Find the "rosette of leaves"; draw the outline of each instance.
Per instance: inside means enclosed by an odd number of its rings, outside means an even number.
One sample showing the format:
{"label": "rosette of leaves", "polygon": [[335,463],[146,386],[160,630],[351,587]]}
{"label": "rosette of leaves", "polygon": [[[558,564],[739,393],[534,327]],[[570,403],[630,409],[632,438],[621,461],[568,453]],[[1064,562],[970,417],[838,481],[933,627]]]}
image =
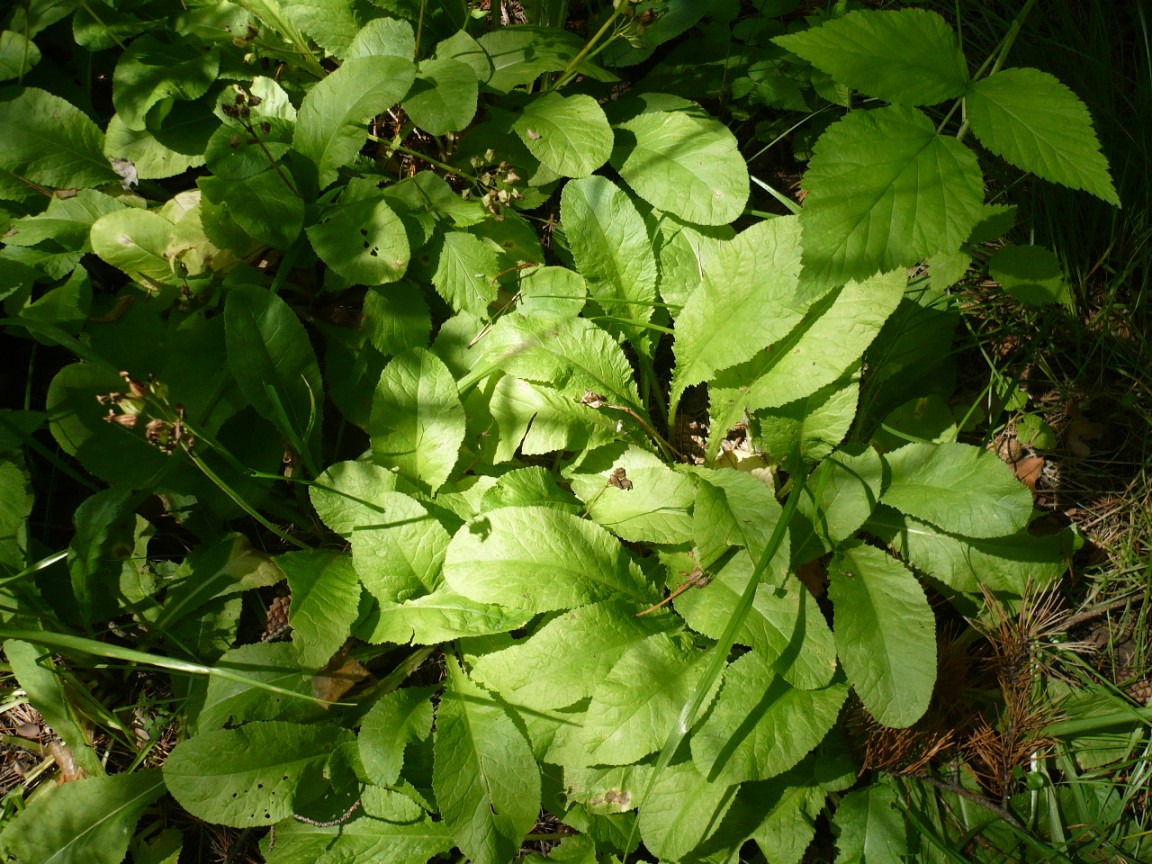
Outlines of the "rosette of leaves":
{"label": "rosette of leaves", "polygon": [[[15,598],[20,633],[50,617],[96,634],[112,619],[129,620],[162,667],[207,674],[181,690],[187,732],[157,774],[90,779],[28,808],[0,836],[5,850],[80,854],[61,811],[107,797],[123,834],[163,789],[200,821],[243,829],[277,826],[262,842],[268,861],[424,860],[454,850],[481,864],[511,862],[544,817],[571,832],[554,856],[631,855],[641,843],[658,860],[733,856],[752,839],[770,860],[800,861],[828,795],[852,786],[856,768],[835,727],[850,690],[883,725],[909,727],[928,710],[936,674],[936,626],[925,585],[975,597],[983,585],[1010,594],[1061,571],[1061,538],[1033,538],[1031,495],[992,454],[942,433],[883,451],[872,434],[917,392],[912,358],[950,338],[954,317],[932,317],[942,286],[908,279],[908,266],[959,254],[988,210],[977,156],[923,107],[960,99],[985,149],[1043,177],[1115,198],[1085,112],[1057,83],[1027,69],[972,77],[943,19],[921,11],[852,13],[777,41],[840,85],[892,104],[849,112],[822,135],[804,182],[810,196],[799,215],[748,219],[751,184],[737,137],[697,102],[652,90],[609,99],[612,84],[650,50],[697,23],[696,3],[617,4],[584,39],[559,26],[497,26],[446,7],[287,2],[193,5],[179,15],[152,8],[73,12],[74,34],[111,68],[111,114],[83,110],[49,79],[0,93],[0,187],[11,222],[0,257],[10,324],[76,353],[48,391],[48,424],[62,450],[107,486],[79,507],[60,595]],[[138,569],[122,559],[147,560],[156,525],[138,512],[151,495],[192,508],[184,560]],[[244,644],[241,598],[283,580],[291,591],[290,641]],[[707,392],[707,441],[694,461],[670,435],[689,392]],[[25,4],[6,25],[34,45],[67,10]],[[22,522],[30,506],[21,462],[2,475],[15,502],[5,524]],[[854,828],[886,790],[848,795],[836,817]],[[257,519],[265,556],[224,529],[242,515]],[[30,664],[16,676],[37,701],[53,698]],[[727,448],[733,429],[751,440],[757,457],[742,463]],[[801,566],[828,573],[826,597],[795,576]],[[131,418],[168,423],[162,451]],[[351,691],[332,682],[359,675],[358,663],[380,679]],[[2,565],[15,573],[20,544],[8,543]],[[335,298],[351,306],[351,320],[323,309]],[[124,189],[128,161],[140,186]]]}

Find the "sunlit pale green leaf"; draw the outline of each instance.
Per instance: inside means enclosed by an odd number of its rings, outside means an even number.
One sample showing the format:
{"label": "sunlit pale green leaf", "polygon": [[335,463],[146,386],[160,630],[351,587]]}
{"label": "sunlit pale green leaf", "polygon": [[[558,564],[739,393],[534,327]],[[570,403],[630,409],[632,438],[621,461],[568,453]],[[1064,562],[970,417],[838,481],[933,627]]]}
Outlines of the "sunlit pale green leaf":
{"label": "sunlit pale green leaf", "polygon": [[1032,516],[1032,494],[993,453],[983,448],[961,443],[929,444],[913,443],[886,454],[884,458],[891,472],[891,481],[882,498],[883,502],[909,515],[931,523],[947,532],[968,537],[991,538],[1021,531]]}
{"label": "sunlit pale green leaf", "polygon": [[659,775],[640,812],[640,831],[646,847],[661,860],[668,861],[680,860],[705,840],[720,827],[724,814],[731,805],[738,788],[722,782],[711,782],[699,772],[693,762],[685,762],[667,768]]}
{"label": "sunlit pale green leaf", "polygon": [[849,538],[862,525],[877,506],[883,490],[884,465],[878,452],[870,447],[853,446],[840,450],[824,460],[809,479],[797,510],[810,524],[813,531],[825,544],[830,545]]}
{"label": "sunlit pale green leaf", "polygon": [[1086,107],[1074,93],[1049,73],[1029,68],[1013,68],[1000,71],[971,85],[966,99],[968,120],[973,131],[985,147],[1024,170],[1051,181],[1088,192],[1118,207],[1120,203]]}
{"label": "sunlit pale green leaf", "polygon": [[109,264],[123,271],[130,277],[150,286],[167,284],[175,279],[168,250],[175,228],[172,222],[153,211],[131,208],[125,208],[108,213],[95,221],[91,228],[90,238],[93,252]]}
{"label": "sunlit pale green leaf", "polygon": [[58,864],[120,864],[123,860],[138,820],[145,809],[166,792],[159,770],[149,769],[130,774],[90,778],[63,784],[46,795],[38,796],[10,822],[0,835],[0,847],[16,861]]}
{"label": "sunlit pale green leaf", "polygon": [[686,387],[708,380],[714,373],[751,359],[759,349],[778,341],[800,322],[807,304],[796,293],[800,267],[800,223],[794,216],[758,222],[732,240],[717,242],[708,265],[702,267],[700,286],[688,296],[676,321],[676,367],[673,378],[673,400],[677,399]]}
{"label": "sunlit pale green leaf", "polygon": [[500,268],[496,251],[479,237],[463,231],[448,231],[424,250],[423,254],[435,257],[436,265],[432,281],[438,292],[457,312],[468,312],[478,318],[488,318],[488,304],[496,299],[499,289],[497,278]]}
{"label": "sunlit pale green leaf", "polygon": [[[707,653],[665,634],[657,633],[630,646],[607,674],[595,685],[584,724],[584,740],[587,753],[587,764],[628,764],[659,750],[684,704],[691,698],[706,669]],[[720,682],[715,681],[710,692],[714,694]]]}
{"label": "sunlit pale green leaf", "polygon": [[319,516],[329,528],[349,539],[357,527],[380,524],[386,517],[385,505],[387,494],[395,490],[397,478],[395,472],[368,462],[347,461],[334,464],[324,471],[309,489],[312,504]]}
{"label": "sunlit pale green leaf", "polygon": [[852,685],[871,715],[885,726],[904,728],[918,720],[927,709],[936,679],[936,649],[935,620],[922,587],[904,565],[880,550],[855,540],[842,546],[828,567],[830,580],[829,593],[835,607],[835,632],[837,652]]}
{"label": "sunlit pale green leaf", "polygon": [[433,784],[443,821],[462,852],[477,864],[504,864],[512,858],[539,815],[541,790],[539,772],[527,742],[506,709],[487,692],[470,681],[455,661],[448,660],[448,683],[437,714]]}
{"label": "sunlit pale green leaf", "polygon": [[455,534],[447,552],[444,568],[445,582],[453,589],[480,602],[501,604],[511,609],[545,611],[570,608],[616,597],[637,603],[637,611],[654,602],[653,591],[619,542],[602,527],[551,507],[507,507],[477,517]]}
{"label": "sunlit pale green leaf", "polygon": [[859,363],[861,357],[903,298],[906,280],[904,271],[893,271],[858,283],[854,281],[826,296],[812,306],[804,320],[796,329],[746,362],[715,375],[711,393],[711,411],[722,429],[728,429],[742,418],[743,412],[780,407],[809,396],[840,380]]}
{"label": "sunlit pale green leaf", "polygon": [[762,410],[757,413],[761,428],[759,445],[776,459],[785,460],[795,453],[807,462],[814,462],[830,454],[847,434],[856,417],[860,386],[860,367],[857,363],[839,380],[803,398],[782,406]]}
{"label": "sunlit pale green leaf", "polygon": [[435,591],[400,603],[382,603],[359,624],[356,635],[372,643],[434,645],[460,638],[508,632],[524,626],[532,616],[531,612],[496,604],[482,602],[463,596],[450,588],[441,587]]}
{"label": "sunlit pale green leaf", "polygon": [[358,737],[358,745],[362,762],[373,783],[384,786],[395,785],[400,776],[406,744],[427,739],[432,730],[433,720],[432,691],[427,688],[409,687],[386,694],[378,700],[363,719]]}
{"label": "sunlit pale green leaf", "polygon": [[688,222],[704,225],[720,225],[729,223],[742,213],[749,194],[748,172],[734,136],[722,123],[693,113],[658,111],[637,116],[617,128],[617,146],[610,161],[630,187],[656,208],[669,211]]}
{"label": "sunlit pale green leaf", "polygon": [[569,177],[586,177],[608,160],[612,148],[613,134],[602,109],[595,99],[585,94],[576,94],[566,97],[553,91],[536,98],[525,106],[513,127],[531,153],[556,174]]}
{"label": "sunlit pale green leaf", "polygon": [[[809,690],[825,687],[831,680],[836,667],[836,653],[832,634],[815,601],[799,583],[791,582],[786,589],[774,589],[767,584],[758,587],[749,613],[735,641],[753,648],[792,686]],[[676,599],[675,607],[691,628],[712,638],[720,638],[735,611],[751,576],[753,563],[746,553],[739,553],[726,563],[704,588],[687,590]]]}
{"label": "sunlit pale green leaf", "polygon": [[443,822],[434,820],[430,815],[422,813],[418,818],[389,820],[358,815],[346,822],[333,826],[315,826],[292,820],[277,828],[275,845],[271,844],[267,836],[262,842],[268,864],[344,864],[351,861],[385,861],[391,864],[426,864],[452,849],[453,840]]}
{"label": "sunlit pale green leaf", "polygon": [[[609,315],[627,321],[643,322],[650,318],[656,296],[657,266],[644,221],[631,199],[607,178],[594,176],[571,182],[565,185],[561,200],[562,221],[574,259],[591,295]],[[635,339],[646,335],[642,327],[623,324],[623,330]]]}
{"label": "sunlit pale green leaf", "polygon": [[397,469],[405,477],[434,491],[446,481],[456,463],[465,431],[465,418],[455,382],[446,366],[429,350],[417,348],[395,358],[386,366],[374,395],[370,425],[373,452],[377,462]]}
{"label": "sunlit pale green leaf", "polygon": [[409,60],[413,58],[416,52],[415,37],[412,27],[408,22],[391,18],[375,18],[367,23],[355,36],[346,53],[345,59],[377,55],[382,56],[393,56]]}
{"label": "sunlit pale green leaf", "polygon": [[[672,545],[689,541],[692,536],[691,510],[695,496],[695,485],[690,477],[673,471],[651,452],[630,446],[624,453],[609,450],[588,459],[581,465],[581,472],[571,475],[572,491],[584,501],[590,518],[624,540]],[[618,469],[626,471],[626,478],[611,482]]]}
{"label": "sunlit pale green leaf", "polygon": [[236,729],[226,729],[201,734],[183,741],[174,748],[162,767],[167,788],[182,806],[197,817],[217,824],[245,828],[274,824],[289,817],[306,803],[322,795],[328,785],[323,776],[324,766],[337,746],[355,741],[352,733],[339,727],[271,721],[250,723]]}
{"label": "sunlit pale green leaf", "polygon": [[371,498],[382,510],[369,521],[356,525],[352,538],[353,561],[364,587],[383,603],[398,603],[427,593],[438,587],[444,556],[450,537],[440,523],[430,516],[424,506],[412,498],[399,492],[377,492]]}
{"label": "sunlit pale green leaf", "polygon": [[965,59],[955,33],[945,19],[937,13],[921,9],[903,9],[894,11],[856,11],[795,34],[779,37],[773,41],[807,60],[840,83],[865,94],[892,102],[910,105],[929,105],[960,96],[968,79]]}
{"label": "sunlit pale green leaf", "polygon": [[367,139],[367,121],[373,116],[389,109],[404,97],[415,78],[415,68],[411,61],[399,57],[375,55],[350,59],[312,88],[301,103],[293,140],[295,149],[313,162],[317,169],[319,185],[323,188],[331,184],[336,178],[337,169],[351,160]]}
{"label": "sunlit pale green leaf", "polygon": [[306,35],[327,51],[338,57],[347,57],[349,47],[360,31],[364,9],[357,4],[349,3],[344,0],[282,0],[284,14]]}
{"label": "sunlit pale green leaf", "polygon": [[194,713],[192,730],[201,733],[256,720],[285,720],[299,722],[315,720],[322,716],[324,709],[308,701],[254,686],[251,682],[273,686],[309,697],[314,696],[311,671],[301,668],[295,646],[285,642],[245,644],[226,652],[215,664],[217,668],[239,672],[246,680],[212,676],[209,680],[203,702]]}
{"label": "sunlit pale green leaf", "polygon": [[650,635],[668,629],[672,624],[671,616],[648,616],[639,618],[621,601],[610,600],[577,608],[551,621],[528,638],[506,649],[484,655],[473,667],[473,677],[514,704],[536,709],[561,708],[587,698],[629,647]]}
{"label": "sunlit pale green leaf", "polygon": [[325,550],[309,550],[279,555],[275,562],[286,573],[291,594],[289,622],[294,631],[293,640],[297,648],[300,664],[306,668],[321,668],[345,642],[357,613],[360,591],[357,575],[348,556]]}
{"label": "sunlit pale green leaf", "polygon": [[983,181],[975,154],[954,138],[938,135],[932,121],[918,110],[898,105],[872,110],[853,111],[829,127],[817,143],[803,183],[808,193],[801,216],[806,274],[819,285],[831,286],[896,268],[911,266],[932,254],[956,251],[982,215]]}
{"label": "sunlit pale green leaf", "polygon": [[690,739],[695,766],[709,781],[724,785],[773,777],[793,767],[822,740],[835,723],[848,693],[848,688],[841,678],[820,689],[802,690],[791,686],[772,672],[771,664],[758,652],[751,652],[732,663],[725,672],[725,683],[716,702]]}

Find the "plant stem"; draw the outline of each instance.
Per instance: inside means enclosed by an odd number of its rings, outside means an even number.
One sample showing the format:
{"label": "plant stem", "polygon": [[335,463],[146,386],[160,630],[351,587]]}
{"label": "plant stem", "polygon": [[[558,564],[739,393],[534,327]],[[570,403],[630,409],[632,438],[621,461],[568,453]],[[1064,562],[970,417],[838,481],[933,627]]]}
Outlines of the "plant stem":
{"label": "plant stem", "polygon": [[543,93],[549,93],[562,86],[575,75],[575,70],[589,55],[593,49],[609,29],[621,15],[627,3],[622,1],[592,38],[561,73],[559,77],[544,89]]}

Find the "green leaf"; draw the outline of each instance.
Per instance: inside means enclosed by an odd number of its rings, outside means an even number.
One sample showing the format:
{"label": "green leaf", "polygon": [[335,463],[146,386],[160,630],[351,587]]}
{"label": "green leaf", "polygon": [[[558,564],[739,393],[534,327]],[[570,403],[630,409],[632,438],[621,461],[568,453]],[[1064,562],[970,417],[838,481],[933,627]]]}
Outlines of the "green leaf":
{"label": "green leaf", "polygon": [[659,224],[659,235],[657,239],[660,300],[667,304],[670,315],[678,319],[689,296],[703,284],[705,272],[716,266],[714,262],[720,251],[735,235],[730,226],[696,226],[680,222],[670,215],[666,214]]}
{"label": "green leaf", "polygon": [[885,864],[889,862],[907,860],[908,852],[907,829],[901,811],[903,805],[893,784],[887,780],[868,787],[850,792],[839,802],[832,820],[838,835],[838,849],[837,864]]}
{"label": "green leaf", "polygon": [[724,816],[736,795],[737,787],[710,781],[699,772],[691,761],[666,768],[657,778],[640,812],[640,832],[646,848],[661,861],[684,860],[688,854],[720,828]]}
{"label": "green leaf", "polygon": [[1032,515],[1032,500],[1030,492],[994,454],[984,448],[958,443],[935,444],[913,443],[884,455],[891,472],[891,481],[881,500],[886,504],[906,514],[931,523],[949,533],[978,538],[991,538],[1018,532],[1026,527]]}
{"label": "green leaf", "polygon": [[807,518],[816,534],[825,545],[829,547],[849,538],[863,525],[878,504],[883,490],[884,463],[875,449],[865,445],[855,445],[838,451],[823,461],[809,479],[798,506],[798,513]]}
{"label": "green leaf", "polygon": [[398,492],[375,492],[373,502],[383,510],[369,521],[356,525],[352,537],[353,561],[364,587],[382,603],[397,603],[434,591],[441,583],[440,573],[450,537],[442,525],[428,514],[427,509],[413,498]]}
{"label": "green leaf", "polygon": [[[605,331],[586,318],[573,318],[561,321],[540,320],[515,312],[502,318],[485,340],[486,349],[504,371],[520,378],[554,387],[575,403],[590,389],[613,403],[628,406],[644,417],[631,365],[617,342]],[[582,414],[598,410],[576,404]],[[615,419],[622,419],[617,411],[611,414]],[[602,408],[599,412],[612,411]]]}
{"label": "green leaf", "polygon": [[1051,251],[1041,246],[1002,246],[987,263],[989,274],[1014,298],[1028,305],[1039,306],[1056,303],[1071,304],[1074,299],[1067,283],[1058,257]]}
{"label": "green leaf", "polygon": [[188,41],[164,42],[152,35],[144,35],[133,41],[120,57],[113,78],[112,101],[121,120],[129,129],[142,129],[145,125],[145,117],[153,106],[167,99],[194,100],[204,95],[215,81],[219,69],[220,57],[218,49],[206,50]]}
{"label": "green leaf", "polygon": [[291,595],[289,622],[294,631],[293,640],[297,648],[300,665],[308,669],[320,668],[326,664],[347,639],[358,610],[361,587],[349,556],[326,550],[309,550],[277,556],[276,563],[286,573]]}
{"label": "green leaf", "polygon": [[923,589],[904,565],[879,550],[856,541],[841,547],[829,566],[829,594],[835,608],[835,636],[838,653],[847,675],[871,716],[888,727],[905,728],[917,721],[927,709],[936,679],[936,648],[935,621]]}
{"label": "green leaf", "polygon": [[671,616],[634,617],[634,611],[621,601],[609,600],[576,608],[550,621],[526,639],[507,648],[481,656],[473,666],[473,678],[485,686],[496,691],[513,704],[539,710],[562,708],[588,697],[629,647],[653,634],[669,629],[674,620]]}
{"label": "green leaf", "polygon": [[462,231],[448,231],[423,250],[423,254],[435,256],[436,268],[431,280],[437,291],[457,312],[467,312],[481,319],[489,318],[488,305],[495,300],[499,292],[497,278],[500,268],[496,251],[488,244],[473,234]]}
{"label": "green leaf", "polygon": [[[629,764],[659,750],[684,705],[690,700],[707,667],[708,653],[663,633],[657,633],[630,646],[607,674],[595,686],[585,719],[584,736],[588,764]],[[719,684],[719,679],[713,683],[708,699],[713,696]]]}
{"label": "green leaf", "polygon": [[325,709],[303,699],[296,699],[279,692],[270,692],[264,685],[280,688],[307,697],[314,697],[312,673],[300,666],[295,646],[285,642],[245,644],[224,653],[213,667],[218,670],[234,670],[244,676],[226,678],[216,674],[209,678],[203,704],[193,714],[193,731],[201,733],[254,721],[284,720],[304,722],[322,717]]}
{"label": "green leaf", "polygon": [[320,796],[328,786],[323,775],[325,765],[336,747],[355,741],[352,732],[333,726],[306,725],[274,721],[250,723],[242,727],[208,732],[183,741],[175,747],[163,765],[165,784],[178,802],[195,817],[221,825],[247,828],[274,824],[289,817],[307,802]]}
{"label": "green leaf", "polygon": [[[746,472],[721,469],[696,468],[694,472],[706,482],[698,487],[696,506],[693,515],[693,538],[699,566],[709,567],[723,557],[731,547],[746,547],[754,560],[758,560],[764,552],[782,512],[769,478],[763,479]],[[775,586],[782,582],[788,570],[789,542],[786,534],[776,555],[761,578]]]}
{"label": "green leaf", "polygon": [[975,594],[984,586],[996,591],[1022,595],[1028,583],[1040,586],[1050,584],[1068,569],[1065,554],[1066,537],[1062,535],[1034,536],[1025,529],[1016,533],[988,539],[972,539],[945,533],[929,524],[886,507],[880,507],[863,527],[890,546],[911,566],[958,591]]}
{"label": "green leaf", "polygon": [[0,81],[16,78],[20,78],[28,73],[41,59],[41,54],[36,44],[20,33],[9,30],[0,31]]}
{"label": "green leaf", "polygon": [[710,395],[712,416],[722,418],[718,428],[728,429],[742,418],[743,412],[780,407],[809,396],[840,380],[855,367],[886,321],[897,308],[904,294],[906,279],[905,271],[894,271],[860,282],[852,281],[818,301],[809,311],[803,323],[784,338],[759,353],[749,361],[719,373],[714,379]]}
{"label": "green leaf", "polygon": [[561,487],[554,476],[544,466],[530,466],[513,470],[501,476],[492,487],[484,493],[479,512],[484,512],[502,507],[546,505],[554,506],[578,515],[584,507],[570,491]]}
{"label": "green leaf", "polygon": [[606,162],[612,152],[613,133],[603,110],[595,99],[585,93],[565,97],[553,91],[537,97],[527,104],[512,126],[530,152],[546,167],[561,176],[577,178],[586,177]]}
{"label": "green leaf", "polygon": [[585,306],[588,293],[587,283],[581,275],[564,267],[543,266],[529,270],[520,282],[520,310],[530,317],[545,317],[553,319],[565,319],[577,317]]}
{"label": "green leaf", "polygon": [[[29,478],[24,470],[14,462],[3,460],[0,464],[0,572],[7,570],[14,574],[24,569],[27,537],[25,520],[33,511],[34,497]],[[0,424],[0,435],[5,430]]]}
{"label": "green leaf", "polygon": [[982,216],[983,182],[975,154],[955,139],[938,135],[930,119],[917,109],[893,105],[884,109],[853,111],[829,127],[817,143],[803,183],[809,193],[800,217],[804,232],[804,266],[817,285],[830,286],[915,264],[932,254],[956,251]]}
{"label": "green leaf", "polygon": [[409,22],[388,18],[375,18],[367,23],[355,36],[346,53],[345,59],[370,56],[393,56],[410,60],[416,55],[415,35]]}
{"label": "green leaf", "polygon": [[806,305],[796,294],[800,270],[800,222],[792,216],[758,222],[730,241],[717,243],[712,258],[703,269],[700,286],[688,296],[676,320],[675,367],[671,397],[675,403],[686,388],[710,379],[715,373],[751,359],[757,351],[780,340],[801,321]]}
{"label": "green leaf", "polygon": [[[836,666],[836,652],[832,634],[815,601],[801,585],[791,581],[787,588],[775,589],[765,583],[758,586],[746,620],[736,635],[736,642],[753,648],[771,663],[774,670],[793,686],[807,690],[822,688],[831,682]],[[746,553],[738,553],[721,568],[703,589],[683,592],[675,601],[676,609],[692,629],[714,639],[720,637],[735,611],[751,576],[753,563]]]}
{"label": "green leaf", "polygon": [[410,282],[402,281],[391,287],[371,286],[365,295],[363,315],[361,324],[373,346],[384,355],[396,355],[413,348],[426,348],[429,344],[432,324],[429,308],[419,288]]}
{"label": "green leaf", "polygon": [[3,643],[4,653],[18,684],[25,692],[30,703],[41,713],[45,722],[69,749],[79,767],[89,775],[99,776],[104,774],[103,764],[88,739],[70,697],[64,689],[64,681],[47,648],[24,641],[9,639]]}
{"label": "green leaf", "polygon": [[511,507],[495,510],[472,520],[454,535],[446,555],[443,575],[448,586],[478,602],[499,604],[510,609],[537,612],[566,609],[616,597],[636,603],[638,611],[658,599],[620,543],[603,528],[552,507]]}
{"label": "green leaf", "polygon": [[760,427],[759,445],[776,460],[786,460],[794,452],[807,463],[813,463],[828,456],[847,434],[856,418],[860,389],[860,364],[853,364],[845,376],[807,396],[785,405],[756,412]]}
{"label": "green leaf", "polygon": [[433,725],[432,691],[428,688],[409,687],[382,695],[363,719],[357,741],[361,760],[372,783],[382,786],[393,786],[399,781],[406,744],[427,740]]}
{"label": "green leaf", "polygon": [[540,775],[528,743],[505,708],[488,693],[471,682],[454,660],[448,659],[448,681],[437,714],[433,785],[443,821],[462,852],[477,864],[502,864],[513,859],[522,841],[538,818],[541,798]]}
{"label": "green leaf", "polygon": [[319,186],[324,189],[336,179],[338,168],[352,160],[367,139],[366,123],[370,118],[391,108],[403,98],[415,78],[415,68],[410,60],[392,56],[367,56],[350,59],[316,85],[305,95],[299,110],[293,143],[296,150],[314,163],[317,169]]}
{"label": "green leaf", "polygon": [[0,847],[16,861],[50,864],[119,864],[123,861],[138,820],[146,808],[164,794],[164,783],[157,769],[105,777],[93,777],[63,784],[46,795],[37,796],[9,823],[0,836]]}
{"label": "green leaf", "polygon": [[133,550],[133,535],[136,519],[133,509],[137,504],[132,488],[116,486],[93,494],[77,507],[73,515],[75,532],[69,543],[68,562],[71,584],[81,616],[87,625],[116,615],[115,590],[124,560],[131,557]]}
{"label": "green leaf", "polygon": [[473,120],[477,110],[478,88],[477,75],[471,67],[457,60],[437,58],[421,62],[415,82],[404,101],[404,108],[413,122],[421,129],[433,135],[443,135],[463,129]]}
{"label": "green leaf", "polygon": [[533,617],[531,612],[473,600],[460,594],[449,588],[442,588],[431,593],[397,604],[380,604],[358,628],[355,634],[369,642],[426,645],[434,645],[465,637],[504,633],[523,627]]}
{"label": "green leaf", "polygon": [[89,117],[64,99],[37,88],[12,88],[4,94],[9,97],[0,103],[0,127],[6,131],[0,138],[0,168],[39,184],[59,188],[85,188],[118,181],[119,177],[103,154],[104,135]]}
{"label": "green leaf", "polygon": [[489,409],[496,424],[500,440],[493,458],[496,463],[509,461],[519,455],[532,456],[568,450],[579,453],[617,441],[616,419],[607,412],[590,410],[574,398],[543,385],[537,386],[506,374],[494,385]]}
{"label": "green leaf", "polygon": [[393,359],[385,368],[373,397],[370,431],[374,457],[378,462],[397,469],[404,477],[434,492],[446,482],[456,463],[465,432],[465,415],[452,374],[439,358],[426,349],[416,348]]}
{"label": "green leaf", "polygon": [[452,848],[452,839],[443,823],[434,820],[428,814],[422,814],[416,819],[398,819],[394,821],[358,815],[349,821],[332,826],[315,826],[293,820],[277,828],[274,848],[266,836],[264,843],[267,864],[345,864],[349,862],[387,862],[391,864],[421,864],[441,857]]}
{"label": "green leaf", "polygon": [[[630,197],[605,177],[593,176],[566,183],[561,200],[562,224],[580,274],[586,281],[589,292],[609,316],[614,316],[626,322],[646,322],[651,316],[656,298],[657,267],[648,233],[642,217]],[[635,325],[624,329],[635,340],[646,335],[643,326]]]}
{"label": "green leaf", "polygon": [[921,9],[903,9],[895,11],[856,11],[796,34],[776,37],[773,41],[808,61],[840,83],[869,96],[904,105],[930,105],[961,96],[968,81],[966,62],[955,33],[945,19],[937,13]]}
{"label": "green leaf", "polygon": [[576,34],[559,29],[519,26],[496,28],[484,34],[478,41],[488,56],[492,74],[480,81],[497,92],[508,92],[517,87],[533,83],[542,73],[562,70],[577,57],[583,47],[583,42]]}
{"label": "green leaf", "polygon": [[240,179],[200,178],[198,185],[208,199],[236,222],[252,238],[280,250],[287,250],[297,238],[304,224],[305,204],[278,170],[267,170],[253,176]]}
{"label": "green leaf", "polygon": [[92,251],[107,263],[123,271],[131,278],[149,287],[159,286],[172,283],[176,280],[168,250],[175,230],[173,223],[154,211],[130,208],[116,210],[101,217],[92,224],[90,236]]}
{"label": "green leaf", "polygon": [[704,225],[723,225],[732,221],[743,212],[749,193],[748,171],[732,132],[717,120],[693,113],[661,111],[639,115],[617,127],[617,146],[610,161],[633,190],[656,208],[668,211],[688,222]]}
{"label": "green leaf", "polygon": [[[692,518],[690,513],[695,497],[695,485],[690,477],[672,470],[658,457],[637,447],[630,447],[621,454],[616,447],[583,461],[580,473],[571,474],[572,491],[586,503],[587,515],[594,521],[626,541],[674,545],[690,541],[692,537]],[[620,467],[626,471],[628,484],[618,486],[610,481]]]}
{"label": "green leaf", "polygon": [[228,290],[224,310],[229,367],[241,390],[258,412],[274,424],[293,446],[308,456],[306,449],[318,443],[324,392],[318,364],[306,331],[291,308],[277,295],[257,286],[234,286]]}
{"label": "green leaf", "polygon": [[345,57],[352,43],[360,31],[361,24],[360,15],[364,11],[362,7],[342,0],[282,0],[285,15],[306,35],[335,57]]}
{"label": "green leaf", "polygon": [[331,530],[349,539],[358,526],[379,525],[386,517],[385,503],[388,494],[395,490],[397,477],[395,473],[381,466],[359,461],[347,461],[334,464],[324,471],[309,488],[310,499],[319,517]]}
{"label": "green leaf", "polygon": [[62,199],[53,196],[45,210],[39,214],[14,220],[3,240],[7,245],[30,246],[52,240],[65,248],[80,251],[90,251],[89,234],[92,225],[102,216],[123,209],[124,205],[116,199],[95,190],[81,189],[72,197]]}
{"label": "green leaf", "polygon": [[1120,203],[1088,111],[1074,93],[1050,74],[1029,67],[1003,70],[970,85],[966,101],[967,117],[973,131],[985,147],[1020,168],[1048,180],[1088,192],[1118,207]]}
{"label": "green leaf", "polygon": [[[410,254],[408,239],[403,223],[387,202],[387,197],[379,192],[370,181],[352,181],[339,203],[326,209],[318,222],[307,229],[307,234],[317,255],[338,274],[350,282],[373,285],[395,282],[403,276],[408,266]],[[360,191],[366,188],[370,190],[366,196]]]}
{"label": "green leaf", "polygon": [[820,689],[804,690],[793,687],[775,674],[766,658],[755,650],[730,664],[718,699],[691,737],[693,759],[698,770],[710,782],[724,785],[771,778],[791,768],[821,742],[835,723],[849,692],[842,677]]}

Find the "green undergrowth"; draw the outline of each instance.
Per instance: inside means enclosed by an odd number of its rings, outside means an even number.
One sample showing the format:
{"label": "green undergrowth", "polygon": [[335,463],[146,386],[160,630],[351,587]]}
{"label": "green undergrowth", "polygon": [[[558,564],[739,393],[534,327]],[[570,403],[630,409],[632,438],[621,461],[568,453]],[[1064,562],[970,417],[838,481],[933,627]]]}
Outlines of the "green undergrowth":
{"label": "green undergrowth", "polygon": [[1094,806],[1069,782],[1100,767],[1075,750],[1057,769],[1039,756],[1089,727],[1058,728],[1052,705],[1089,699],[1056,675],[1072,658],[1044,604],[1082,544],[1081,531],[1045,517],[1028,485],[973,432],[977,408],[1002,392],[964,393],[953,347],[964,341],[957,286],[976,261],[1013,301],[1048,311],[1070,303],[1054,251],[1014,238],[1019,216],[1002,178],[1026,175],[1117,207],[1121,203],[1084,103],[1053,75],[1009,61],[1031,1],[973,61],[946,19],[926,9],[870,10],[839,4],[804,16],[795,2],[508,3],[343,2],[27,3],[7,13],[0,42],[0,205],[5,338],[24,361],[27,386],[0,415],[0,615],[10,706],[35,708],[55,735],[36,775],[4,796],[0,851],[12,861],[202,861],[209,835],[266,862],[581,861],[760,861],[1077,860],[1081,854],[1138,855],[1140,836],[1061,833]]}

